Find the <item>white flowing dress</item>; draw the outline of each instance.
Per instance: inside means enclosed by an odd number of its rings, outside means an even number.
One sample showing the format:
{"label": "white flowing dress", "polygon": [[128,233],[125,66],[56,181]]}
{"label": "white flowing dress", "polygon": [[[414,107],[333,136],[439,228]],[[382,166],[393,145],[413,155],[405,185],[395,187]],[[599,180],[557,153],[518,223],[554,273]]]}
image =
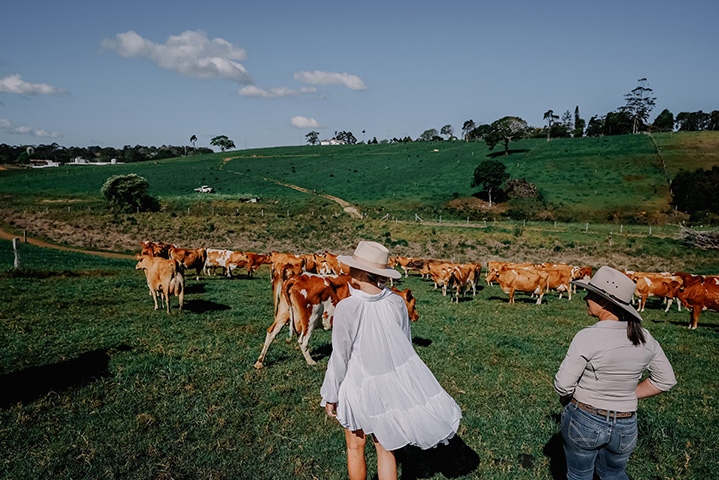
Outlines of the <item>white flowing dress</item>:
{"label": "white flowing dress", "polygon": [[374,296],[350,287],[350,296],[338,303],[334,315],[332,338],[332,351],[321,391],[323,407],[328,403],[337,403],[337,418],[340,424],[351,431],[362,429],[366,435],[372,433],[386,450],[394,450],[409,444],[427,449],[448,441],[456,433],[462,414],[456,402],[440,385],[429,369],[416,354],[412,345],[409,318],[404,300],[387,288]]}

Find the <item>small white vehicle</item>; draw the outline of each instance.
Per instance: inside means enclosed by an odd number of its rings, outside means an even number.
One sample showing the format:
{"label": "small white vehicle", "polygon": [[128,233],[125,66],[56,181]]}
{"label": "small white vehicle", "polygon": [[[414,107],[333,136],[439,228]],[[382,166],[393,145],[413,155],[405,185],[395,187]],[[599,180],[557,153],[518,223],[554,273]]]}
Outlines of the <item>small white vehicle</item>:
{"label": "small white vehicle", "polygon": [[193,190],[200,193],[213,193],[214,191],[215,190],[211,187],[206,185],[204,185],[200,187]]}

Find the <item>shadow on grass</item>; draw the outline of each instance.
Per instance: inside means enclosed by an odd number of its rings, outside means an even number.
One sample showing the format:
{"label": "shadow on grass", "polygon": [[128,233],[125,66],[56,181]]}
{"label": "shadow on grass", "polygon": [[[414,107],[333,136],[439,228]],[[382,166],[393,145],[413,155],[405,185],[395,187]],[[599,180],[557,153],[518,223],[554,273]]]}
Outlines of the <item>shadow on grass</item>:
{"label": "shadow on grass", "polygon": [[184,287],[184,293],[187,294],[205,293],[206,291],[204,283],[199,283],[193,282],[188,284],[186,280]]}
{"label": "shadow on grass", "polygon": [[423,347],[427,347],[431,345],[432,344],[432,340],[419,337],[413,337],[412,339],[412,343],[418,346]]}
{"label": "shadow on grass", "polygon": [[[514,299],[515,303],[536,304],[536,298],[532,298],[528,296],[524,297],[525,296],[517,296],[516,293]],[[489,296],[488,300],[500,301],[508,304],[509,300],[508,296],[503,297],[495,296]],[[546,304],[546,300],[544,297],[542,300],[542,304]]]}
{"label": "shadow on grass", "polygon": [[119,347],[111,349],[99,349],[84,353],[73,359],[53,364],[36,367],[31,367],[15,372],[0,376],[0,408],[4,408],[17,403],[27,403],[38,399],[52,391],[58,393],[65,390],[88,383],[92,380],[109,376],[108,366],[110,358],[109,351],[125,351],[131,349],[126,344]]}
{"label": "shadow on grass", "polygon": [[210,311],[222,311],[229,310],[231,307],[227,305],[221,304],[216,303],[208,300],[200,299],[194,300],[189,300],[184,303],[183,308],[184,311],[189,311],[195,313],[202,313]]}
{"label": "shadow on grass", "polygon": [[[564,453],[561,432],[556,432],[545,445],[543,451],[544,455],[550,459],[550,469],[553,479],[558,480],[563,480],[567,478],[566,458]],[[548,417],[559,427],[561,423],[561,414],[553,414]]]}
{"label": "shadow on grass", "polygon": [[332,352],[332,348],[331,343],[325,343],[325,344],[314,347],[311,350],[311,357],[316,361],[326,358],[330,356]]}
{"label": "shadow on grass", "polygon": [[459,436],[455,435],[447,445],[440,445],[435,448],[423,450],[417,447],[408,446],[395,451],[397,462],[401,469],[401,480],[412,480],[420,478],[431,478],[440,473],[448,478],[456,478],[468,475],[479,467],[480,459],[478,454],[467,445]]}
{"label": "shadow on grass", "polygon": [[528,149],[519,149],[513,150],[511,149],[507,151],[507,155],[506,156],[504,150],[499,151],[487,154],[486,156],[490,158],[503,157],[517,153],[525,153],[529,151]]}

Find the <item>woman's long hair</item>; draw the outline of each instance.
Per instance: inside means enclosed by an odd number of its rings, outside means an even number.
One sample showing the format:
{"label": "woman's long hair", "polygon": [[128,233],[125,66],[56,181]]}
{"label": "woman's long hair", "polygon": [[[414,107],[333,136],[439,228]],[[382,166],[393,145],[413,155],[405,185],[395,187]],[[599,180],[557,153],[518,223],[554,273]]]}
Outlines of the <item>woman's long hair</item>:
{"label": "woman's long hair", "polygon": [[612,302],[601,296],[590,291],[591,296],[590,298],[612,313],[621,321],[625,321],[627,324],[627,337],[634,346],[646,343],[645,335],[640,320]]}

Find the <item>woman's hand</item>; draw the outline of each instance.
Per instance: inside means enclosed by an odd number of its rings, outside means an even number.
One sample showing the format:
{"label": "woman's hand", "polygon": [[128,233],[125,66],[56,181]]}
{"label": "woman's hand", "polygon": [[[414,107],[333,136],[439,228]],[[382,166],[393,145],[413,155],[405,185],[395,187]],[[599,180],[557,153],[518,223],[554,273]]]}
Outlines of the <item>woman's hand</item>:
{"label": "woman's hand", "polygon": [[337,403],[333,403],[326,403],[325,407],[326,413],[327,411],[328,416],[335,418],[336,418],[337,407]]}

